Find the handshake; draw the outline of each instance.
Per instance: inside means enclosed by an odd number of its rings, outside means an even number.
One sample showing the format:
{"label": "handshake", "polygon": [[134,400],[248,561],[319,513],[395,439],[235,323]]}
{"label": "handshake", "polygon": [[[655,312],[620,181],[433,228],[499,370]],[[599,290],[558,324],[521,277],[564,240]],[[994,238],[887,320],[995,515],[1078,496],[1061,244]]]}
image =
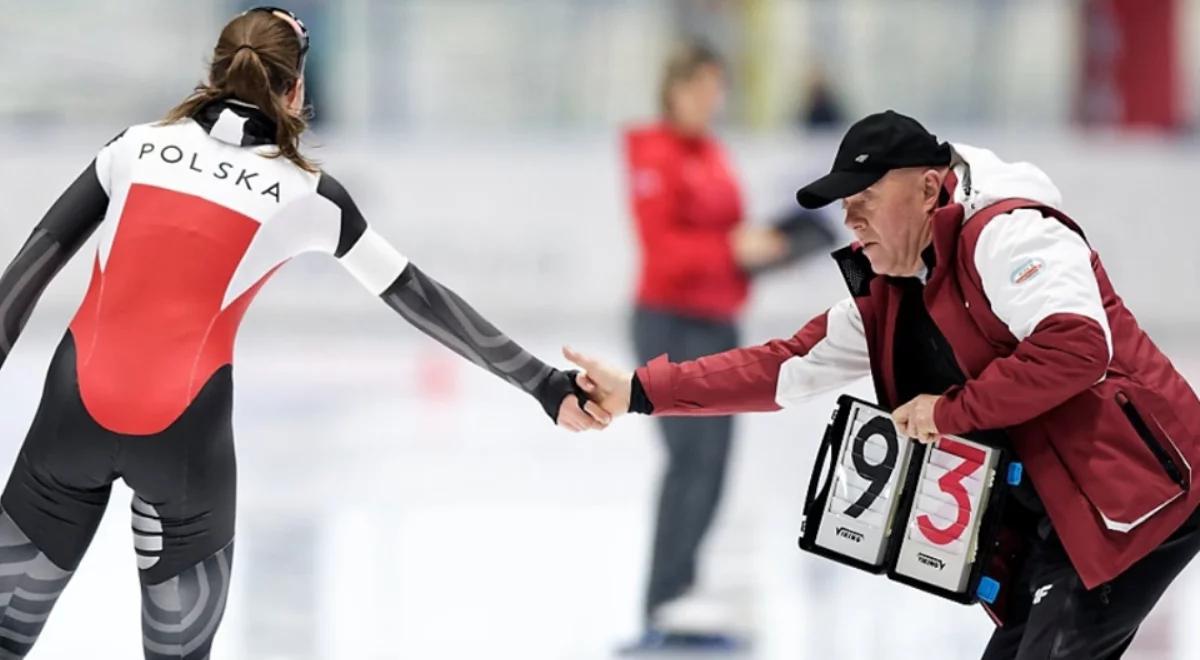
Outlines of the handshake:
{"label": "handshake", "polygon": [[564,346],[563,354],[566,359],[579,367],[579,372],[566,372],[574,377],[573,392],[566,394],[561,400],[555,419],[557,425],[573,432],[604,429],[618,416],[628,412],[630,404],[633,372],[618,369],[597,359]]}
{"label": "handshake", "polygon": [[[629,412],[632,394],[633,372],[618,369],[600,360],[565,346],[563,352],[564,357],[578,367],[579,371],[557,372],[558,381],[552,388],[554,393],[546,392],[539,397],[543,402],[543,407],[559,426],[573,432],[604,429],[618,416]],[[944,397],[940,395],[921,394],[891,412],[891,417],[900,432],[923,444],[934,444],[941,436],[935,418],[935,410]]]}

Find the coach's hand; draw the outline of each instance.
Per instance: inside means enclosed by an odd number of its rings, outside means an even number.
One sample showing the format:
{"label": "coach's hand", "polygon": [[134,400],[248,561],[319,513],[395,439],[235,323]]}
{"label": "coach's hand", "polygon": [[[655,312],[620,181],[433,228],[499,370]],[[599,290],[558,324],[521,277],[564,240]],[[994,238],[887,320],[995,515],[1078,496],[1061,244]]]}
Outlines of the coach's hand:
{"label": "coach's hand", "polygon": [[593,402],[599,403],[602,409],[611,416],[609,420],[628,412],[630,403],[633,372],[621,370],[590,356],[578,352],[568,347],[563,347],[564,356],[583,370],[577,377],[577,382]]}
{"label": "coach's hand", "polygon": [[941,396],[922,394],[896,409],[892,414],[893,419],[900,432],[920,442],[928,444],[935,442],[940,435],[934,420],[934,410]]}

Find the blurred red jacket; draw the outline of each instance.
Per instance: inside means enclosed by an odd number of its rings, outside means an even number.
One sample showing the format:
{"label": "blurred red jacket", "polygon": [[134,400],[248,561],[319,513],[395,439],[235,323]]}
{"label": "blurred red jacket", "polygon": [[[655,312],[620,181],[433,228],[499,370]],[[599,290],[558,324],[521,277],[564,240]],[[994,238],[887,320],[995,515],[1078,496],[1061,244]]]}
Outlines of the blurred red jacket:
{"label": "blurred red jacket", "polygon": [[664,123],[630,129],[625,136],[625,151],[629,173],[629,191],[641,249],[641,266],[636,303],[645,307],[718,320],[732,320],[743,307],[748,291],[748,279],[736,262],[729,235],[743,219],[740,191],[719,143],[709,136],[692,137],[682,135]]}

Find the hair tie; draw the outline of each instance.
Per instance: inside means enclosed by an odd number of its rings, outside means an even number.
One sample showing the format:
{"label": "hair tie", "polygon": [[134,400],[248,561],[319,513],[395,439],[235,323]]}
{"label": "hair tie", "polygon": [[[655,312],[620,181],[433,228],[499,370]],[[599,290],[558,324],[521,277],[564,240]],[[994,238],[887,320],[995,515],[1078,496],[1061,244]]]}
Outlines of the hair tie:
{"label": "hair tie", "polygon": [[243,49],[248,49],[252,51],[256,52],[254,46],[247,44],[242,44],[235,49],[234,54],[241,51]]}

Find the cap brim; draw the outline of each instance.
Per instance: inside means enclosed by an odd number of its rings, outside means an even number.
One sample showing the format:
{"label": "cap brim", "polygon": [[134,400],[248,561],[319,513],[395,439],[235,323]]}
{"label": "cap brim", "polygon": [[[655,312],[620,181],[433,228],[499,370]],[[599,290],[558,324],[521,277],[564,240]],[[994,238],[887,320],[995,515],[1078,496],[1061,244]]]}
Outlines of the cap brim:
{"label": "cap brim", "polygon": [[854,195],[866,189],[883,177],[886,172],[846,172],[833,172],[811,183],[798,191],[796,197],[800,205],[808,209],[814,209],[822,207],[840,199]]}

